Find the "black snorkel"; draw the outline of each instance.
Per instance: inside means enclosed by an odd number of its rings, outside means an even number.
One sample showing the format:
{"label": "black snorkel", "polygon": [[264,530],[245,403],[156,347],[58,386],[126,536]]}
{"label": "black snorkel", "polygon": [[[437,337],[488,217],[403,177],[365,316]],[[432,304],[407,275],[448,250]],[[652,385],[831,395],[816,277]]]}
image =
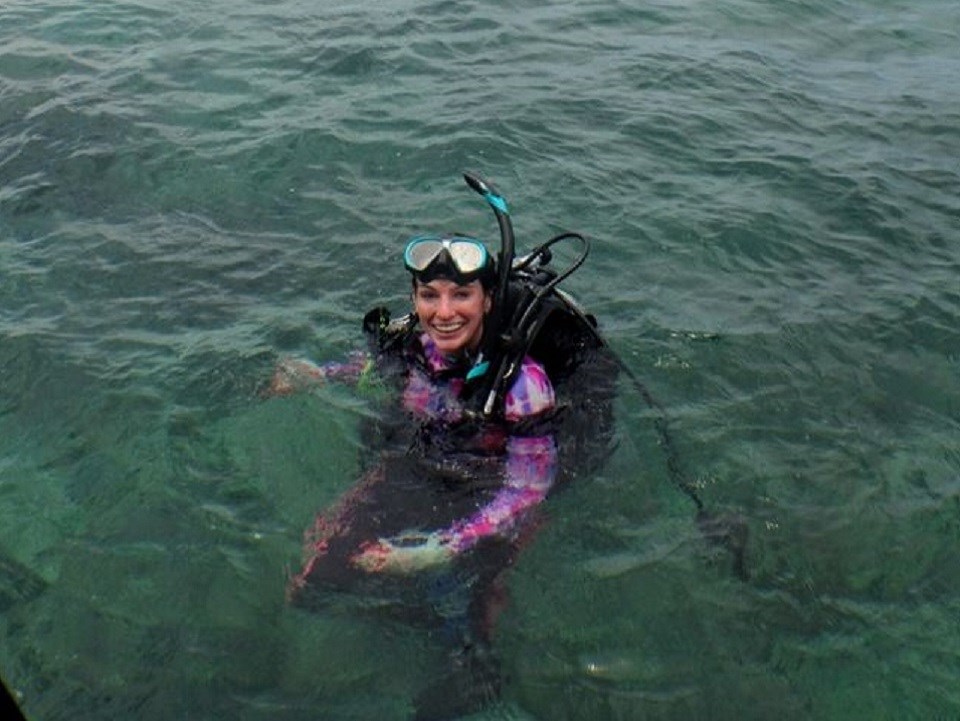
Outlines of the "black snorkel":
{"label": "black snorkel", "polygon": [[[467,381],[473,381],[485,375],[490,367],[490,358],[494,357],[500,343],[509,283],[515,252],[515,238],[507,204],[502,195],[487,181],[476,173],[464,172],[463,177],[468,185],[485,199],[494,212],[498,223],[501,241],[501,247],[497,258],[499,275],[491,312],[486,321],[480,355],[467,376]],[[483,414],[489,416],[493,411],[496,398],[497,378],[491,385],[483,405]]]}
{"label": "black snorkel", "polygon": [[464,178],[467,184],[478,193],[483,196],[494,212],[499,226],[501,241],[501,248],[498,256],[499,272],[497,291],[494,301],[494,314],[497,308],[502,309],[506,297],[509,275],[512,268],[515,251],[515,238],[507,204],[503,196],[488,182],[475,173],[464,172]]}

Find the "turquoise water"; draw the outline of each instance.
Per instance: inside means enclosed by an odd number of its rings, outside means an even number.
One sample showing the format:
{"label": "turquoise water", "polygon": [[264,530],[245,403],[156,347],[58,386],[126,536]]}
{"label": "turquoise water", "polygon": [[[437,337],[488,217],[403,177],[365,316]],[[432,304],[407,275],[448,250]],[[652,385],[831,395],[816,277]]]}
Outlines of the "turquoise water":
{"label": "turquoise water", "polygon": [[359,343],[359,316],[375,302],[405,308],[407,287],[397,256],[404,238],[418,231],[456,229],[495,240],[493,216],[459,178],[469,168],[491,177],[511,202],[521,248],[571,228],[593,238],[593,254],[567,286],[599,316],[613,346],[670,411],[681,457],[710,509],[742,515],[749,523],[748,582],[735,579],[723,552],[706,545],[694,526],[692,504],[671,484],[645,404],[625,385],[618,406],[620,446],[604,471],[549,502],[550,521],[510,575],[511,600],[496,637],[508,678],[502,703],[478,719],[943,719],[960,717],[960,325],[960,4],[946,0],[475,2],[249,2],[8,0],[0,7],[0,670],[32,719],[404,719],[417,690],[438,673],[437,649],[420,632],[364,619],[301,613],[284,605],[283,587],[312,514],[350,486],[357,473],[358,422],[370,409],[346,388],[264,403],[256,393],[280,352],[336,359]]}

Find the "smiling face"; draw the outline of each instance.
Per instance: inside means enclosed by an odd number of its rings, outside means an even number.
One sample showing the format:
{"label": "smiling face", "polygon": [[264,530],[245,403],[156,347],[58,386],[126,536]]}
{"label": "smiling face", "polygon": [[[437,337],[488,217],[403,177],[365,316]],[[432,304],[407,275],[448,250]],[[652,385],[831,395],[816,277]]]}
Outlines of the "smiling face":
{"label": "smiling face", "polygon": [[413,293],[414,306],[421,326],[436,344],[439,351],[446,355],[455,355],[463,351],[477,349],[482,336],[484,315],[491,309],[492,299],[478,280],[462,285],[451,280],[436,279],[426,283],[416,282]]}

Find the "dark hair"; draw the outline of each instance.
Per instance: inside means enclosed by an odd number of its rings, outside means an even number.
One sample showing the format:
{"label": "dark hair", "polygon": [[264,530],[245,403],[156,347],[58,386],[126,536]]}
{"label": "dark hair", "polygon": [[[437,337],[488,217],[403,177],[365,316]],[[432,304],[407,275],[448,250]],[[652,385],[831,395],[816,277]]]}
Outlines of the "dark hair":
{"label": "dark hair", "polygon": [[492,292],[497,285],[498,279],[495,270],[488,271],[485,268],[480,274],[466,279],[443,273],[431,273],[411,274],[411,285],[413,289],[416,289],[418,283],[428,283],[434,280],[440,279],[449,280],[460,285],[467,285],[475,281],[479,281],[484,291],[488,293]]}

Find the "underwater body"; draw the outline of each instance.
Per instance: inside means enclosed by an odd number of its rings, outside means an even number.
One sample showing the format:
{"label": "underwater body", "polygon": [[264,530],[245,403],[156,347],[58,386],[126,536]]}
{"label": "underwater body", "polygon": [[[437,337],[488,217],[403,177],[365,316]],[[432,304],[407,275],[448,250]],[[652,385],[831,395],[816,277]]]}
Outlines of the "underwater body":
{"label": "underwater body", "polygon": [[460,171],[478,168],[508,194],[521,250],[568,229],[593,241],[589,261],[563,284],[600,320],[605,339],[667,412],[678,458],[707,509],[749,525],[743,580],[723,546],[706,539],[689,496],[672,481],[656,426],[657,415],[624,377],[616,401],[616,450],[602,468],[545,503],[547,522],[507,574],[509,599],[494,637],[506,679],[500,700],[478,718],[559,719],[926,719],[958,716],[960,425],[960,217],[958,55],[960,8],[946,0],[817,2],[494,3],[397,1],[321,8],[294,2],[14,2],[0,6],[0,673],[30,719],[407,719],[416,693],[440,676],[444,661],[423,630],[347,613],[317,614],[290,607],[283,593],[300,560],[303,529],[355,482],[374,399],[334,385],[301,397],[264,402],[258,391],[280,354],[336,359],[361,346],[360,319],[372,305],[407,308],[409,288],[399,254],[414,233],[456,230],[496,243],[488,212],[462,186]]}

